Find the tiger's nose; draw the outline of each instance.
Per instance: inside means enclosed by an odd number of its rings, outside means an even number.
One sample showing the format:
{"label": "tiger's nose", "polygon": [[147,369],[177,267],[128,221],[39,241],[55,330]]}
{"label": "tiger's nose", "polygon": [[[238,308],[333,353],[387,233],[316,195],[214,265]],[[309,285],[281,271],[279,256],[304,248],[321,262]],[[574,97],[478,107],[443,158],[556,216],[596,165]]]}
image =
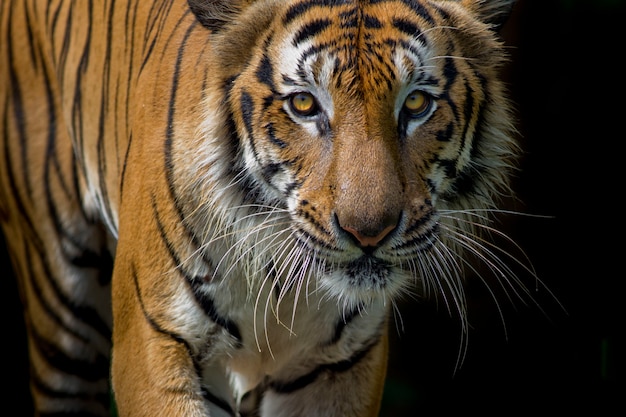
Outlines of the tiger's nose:
{"label": "tiger's nose", "polygon": [[388,218],[382,223],[376,227],[370,227],[366,228],[364,227],[358,228],[342,224],[339,218],[337,219],[342,230],[346,231],[356,242],[362,249],[372,249],[378,247],[383,240],[397,227],[397,219]]}
{"label": "tiger's nose", "polygon": [[390,233],[396,228],[395,224],[386,227],[379,233],[375,235],[371,236],[363,233],[353,228],[349,227],[342,227],[342,229],[351,234],[362,248],[373,247],[378,247],[381,241]]}

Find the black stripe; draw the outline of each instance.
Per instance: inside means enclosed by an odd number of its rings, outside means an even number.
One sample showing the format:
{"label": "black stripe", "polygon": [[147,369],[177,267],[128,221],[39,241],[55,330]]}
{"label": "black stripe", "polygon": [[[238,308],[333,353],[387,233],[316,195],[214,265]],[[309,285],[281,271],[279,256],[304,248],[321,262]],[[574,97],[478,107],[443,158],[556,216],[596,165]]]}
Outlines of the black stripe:
{"label": "black stripe", "polygon": [[300,43],[308,39],[318,35],[328,27],[331,25],[332,21],[329,19],[316,19],[302,26],[298,31],[294,37],[292,42],[293,46],[297,46]]}
{"label": "black stripe", "polygon": [[[89,22],[87,28],[87,37],[85,41],[85,45],[79,63],[78,69],[72,72],[71,76],[76,76],[75,81],[75,93],[72,104],[72,127],[76,138],[76,142],[75,146],[77,155],[84,155],[84,150],[83,140],[85,136],[83,126],[83,120],[82,95],[81,91],[83,83],[83,75],[87,73],[89,62],[89,54],[91,50],[93,11],[92,2],[89,2]],[[80,157],[82,171],[86,174],[87,170],[84,158]],[[92,132],[88,132],[87,135],[92,135]]]}
{"label": "black stripe", "polygon": [[[106,321],[102,318],[97,310],[90,306],[78,304],[73,300],[67,297],[58,284],[59,277],[54,275],[48,263],[44,261],[45,256],[42,252],[38,254],[45,266],[45,276],[49,277],[48,281],[56,298],[71,311],[75,320],[85,323],[85,325],[99,333],[105,339],[110,339],[111,335],[111,329]],[[99,257],[98,265],[91,265],[97,268],[103,267],[99,274],[112,272],[112,264],[105,266],[106,258]],[[83,339],[81,335],[65,325],[60,317],[57,317],[57,323],[78,338]],[[46,303],[40,294],[39,299],[41,303],[46,305],[45,308],[49,315],[59,309]],[[80,262],[81,259],[71,258],[66,261],[70,262],[78,260]],[[32,281],[33,286],[42,290],[34,281]],[[101,275],[98,283],[102,283]],[[110,280],[110,274],[106,278]],[[35,273],[31,271],[31,276]]]}
{"label": "black stripe", "polygon": [[202,394],[205,399],[206,400],[216,406],[220,408],[226,412],[231,416],[235,417],[235,412],[232,408],[228,402],[223,399],[218,397],[214,394],[205,388],[202,389]]}
{"label": "black stripe", "polygon": [[[344,11],[339,14],[340,22],[340,27],[343,29],[357,28],[359,25],[359,18],[361,14],[357,6],[356,6],[346,11]],[[347,37],[352,38],[352,33]]]}
{"label": "black stripe", "polygon": [[[143,60],[140,66],[138,74],[142,74],[144,68],[148,62],[151,56],[155,46],[157,38],[155,36],[150,43],[146,51],[143,56]],[[146,49],[145,47],[144,45],[144,49]]]}
{"label": "black stripe", "polygon": [[[137,11],[140,2],[135,2],[132,17],[132,22],[125,25],[127,31],[126,36],[130,41],[126,44],[131,46],[128,54],[131,58],[129,65],[127,77],[126,94],[127,101],[131,96],[131,87],[133,83],[132,79],[133,75],[133,71],[135,64],[134,56],[135,46],[135,36],[133,36],[132,29],[136,27]],[[123,190],[125,181],[126,169],[130,151],[133,141],[132,130],[129,130],[128,136],[126,137],[127,143],[126,149],[123,158],[120,175],[119,202],[119,206],[122,206],[123,194]],[[130,120],[131,106],[126,105],[124,109],[125,116],[125,120]],[[126,20],[128,20],[128,16],[130,13],[130,7],[128,7],[126,11]]]}
{"label": "black stripe", "polygon": [[455,82],[458,75],[458,71],[454,62],[454,58],[450,57],[446,57],[444,61],[443,78],[447,81],[444,87],[445,91],[450,91],[452,85]]}
{"label": "black stripe", "polygon": [[368,14],[364,15],[364,25],[366,29],[379,29],[383,27],[383,25],[381,21],[376,17],[372,15]]}
{"label": "black stripe", "polygon": [[260,64],[255,73],[257,78],[259,82],[263,83],[269,86],[272,91],[275,91],[275,88],[273,80],[273,68],[270,60],[268,56],[264,54],[261,60]]}
{"label": "black stripe", "polygon": [[206,282],[205,277],[196,277],[192,276],[185,271],[181,259],[177,254],[171,239],[169,239],[156,204],[156,198],[153,194],[151,198],[153,213],[161,238],[172,260],[185,279],[185,281],[189,286],[197,302],[211,320],[225,329],[237,342],[237,347],[242,347],[242,342],[241,333],[238,327],[234,322],[218,313],[213,299],[203,291],[203,286]]}
{"label": "black stripe", "polygon": [[290,7],[283,18],[283,25],[287,25],[293,20],[297,18],[305,13],[312,8],[317,7],[328,7],[337,6],[350,3],[350,0],[308,0],[306,1],[302,1]]}
{"label": "black stripe", "polygon": [[[254,103],[251,95],[245,90],[241,92],[240,103],[240,108],[242,115],[245,128],[250,141],[252,141],[253,135],[253,117]],[[254,149],[254,143],[251,143],[252,148]]]}
{"label": "black stripe", "polygon": [[[70,8],[68,12],[68,16],[66,21],[61,48],[58,58],[58,60],[56,56],[53,56],[55,63],[56,68],[63,69],[66,67],[67,59],[72,39],[72,24],[73,8]],[[60,76],[61,78],[59,84],[64,86],[65,82],[65,72],[60,70]]]}
{"label": "black stripe", "polygon": [[350,358],[330,364],[323,364],[317,367],[312,371],[300,377],[290,381],[279,381],[273,380],[268,383],[268,388],[280,394],[290,394],[307,386],[316,381],[319,376],[323,373],[329,373],[333,374],[346,372],[356,365],[360,363],[380,340],[380,335],[362,349],[354,352]]}
{"label": "black stripe", "polygon": [[457,173],[456,162],[457,164],[458,159],[440,159],[437,163],[437,165],[441,167],[443,170],[445,174],[448,179],[453,179],[456,177]]}
{"label": "black stripe", "polygon": [[[50,182],[50,170],[53,169],[57,174],[61,189],[68,199],[72,199],[72,192],[69,185],[62,174],[61,162],[59,162],[56,146],[58,142],[56,132],[57,125],[56,121],[58,117],[55,106],[55,98],[51,86],[54,81],[54,75],[50,75],[47,66],[43,75],[44,78],[42,83],[45,91],[45,95],[48,112],[47,113],[48,118],[47,123],[48,130],[47,134],[46,153],[45,155],[46,159],[44,170],[44,182],[46,185],[46,194],[49,204],[51,199],[51,190],[57,188]],[[48,211],[52,211],[50,207]]]}
{"label": "black stripe", "polygon": [[[186,279],[186,281],[190,282],[194,280],[194,277],[187,272],[181,259],[182,259],[178,254],[173,242],[169,237],[166,231],[166,227],[161,218],[161,216],[156,203],[157,198],[153,195],[151,195],[151,203],[153,214],[161,239],[169,254],[171,261]],[[176,236],[176,241],[186,241],[186,239],[181,239],[180,235]]]}
{"label": "black stripe", "polygon": [[[19,167],[21,167],[21,176],[25,189],[27,197],[32,201],[33,194],[29,179],[27,156],[27,144],[29,144],[26,126],[27,124],[22,98],[23,94],[20,88],[20,84],[17,76],[19,69],[15,67],[15,61],[13,58],[15,54],[13,47],[13,42],[10,41],[11,37],[9,37],[8,48],[8,56],[11,63],[9,70],[10,83],[11,87],[11,100],[13,104],[13,119],[17,127],[19,141],[13,141],[18,143],[20,148],[20,160]],[[12,34],[13,19],[9,19],[9,25],[8,32]],[[19,195],[16,190],[21,187],[15,186],[14,195]],[[10,160],[8,149],[7,150],[7,159]],[[14,172],[9,169],[8,172]],[[19,209],[23,209],[22,205]],[[13,180],[12,184],[16,183]],[[6,146],[8,147],[8,140]]]}
{"label": "black stripe", "polygon": [[[402,0],[402,2],[408,6],[419,16],[425,20],[430,24],[434,25],[436,22],[425,7],[420,3],[415,0]],[[379,1],[371,1],[373,4]]]}
{"label": "black stripe", "polygon": [[109,6],[108,16],[106,18],[107,24],[105,53],[101,89],[100,111],[98,123],[97,152],[98,160],[99,188],[102,198],[100,202],[100,208],[105,214],[105,219],[113,219],[114,217],[111,206],[109,202],[107,182],[107,163],[106,142],[112,138],[105,134],[106,124],[106,117],[109,111],[111,84],[111,62],[113,25],[114,1]]}
{"label": "black stripe", "polygon": [[[302,207],[297,210],[297,215],[303,217],[307,222],[312,224],[316,230],[323,233],[328,236],[332,236],[332,234],[329,230],[325,229],[323,225],[317,221],[318,220],[309,213],[312,211],[316,211],[315,207],[309,204],[309,202],[305,200],[299,205]],[[308,204],[311,208],[310,211],[305,209],[304,206],[307,206]],[[315,241],[317,240],[312,236],[308,235]],[[326,246],[330,248],[332,246]],[[324,243],[320,241],[319,243]]]}
{"label": "black stripe", "polygon": [[[470,164],[458,172],[453,184],[452,192],[456,194],[453,198],[458,198],[459,196],[476,194],[479,190],[477,186],[476,178],[481,178],[483,172],[487,170],[482,165],[474,164]],[[479,108],[475,131],[472,141],[470,152],[473,159],[480,158],[480,145],[479,143],[482,136],[481,128],[483,124],[484,116],[484,106],[481,105]]]}
{"label": "black stripe", "polygon": [[285,163],[267,163],[269,164],[264,164],[262,167],[261,173],[266,182],[271,183],[274,176],[279,172],[283,170],[283,165],[284,167]]}
{"label": "black stripe", "polygon": [[[438,165],[443,168],[444,171],[447,178],[454,179],[458,176],[458,171],[457,167],[458,159],[463,152],[466,146],[468,138],[467,138],[472,119],[472,115],[474,106],[474,94],[472,87],[465,81],[464,85],[466,94],[463,109],[463,114],[464,120],[463,129],[460,135],[460,141],[459,148],[455,159],[443,159],[438,161]],[[458,120],[459,116],[456,110],[456,106],[449,100],[451,106],[454,110],[455,116]],[[470,184],[466,182],[469,178],[463,180],[465,188]],[[469,147],[473,146],[470,140]]]}
{"label": "black stripe", "polygon": [[[425,62],[422,52],[413,45],[408,42],[404,40],[392,39],[391,38],[384,41],[385,44],[395,47],[397,45],[406,50],[409,51],[420,59],[421,62]],[[422,37],[420,40],[427,46],[427,41],[425,37]]]}
{"label": "black stripe", "polygon": [[34,346],[41,356],[45,358],[46,364],[66,374],[74,376],[86,381],[98,381],[108,379],[109,371],[109,358],[100,354],[96,354],[92,360],[84,359],[70,355],[74,352],[68,353],[56,345],[54,341],[49,340],[41,335],[36,327],[31,325],[29,328],[29,336]]}
{"label": "black stripe", "polygon": [[[20,96],[13,87],[13,96],[5,99],[5,111],[3,115],[3,122],[4,130],[2,135],[5,159],[4,158],[5,170],[10,191],[11,199],[16,206],[20,215],[20,224],[26,236],[30,238],[32,242],[37,248],[41,249],[44,245],[34,230],[34,223],[28,214],[30,211],[25,209],[25,205],[21,197],[22,193],[19,192],[20,188],[17,183],[16,174],[11,156],[10,143],[14,143],[17,141],[9,141],[10,136],[8,130],[9,123],[10,103],[13,102],[13,116],[18,126],[22,123],[21,120],[22,111],[15,108],[15,99],[20,103],[18,106],[21,110],[21,101]],[[25,181],[28,181],[28,172],[21,163],[22,172],[25,177]],[[20,140],[17,142],[24,147],[26,140],[20,134]],[[17,83],[13,85],[17,88]],[[21,153],[25,152],[23,149]]]}
{"label": "black stripe", "polygon": [[126,170],[128,163],[129,156],[133,141],[132,130],[129,135],[127,145],[124,156],[121,173],[120,174],[120,178],[119,185],[120,183],[119,196],[120,200],[119,204],[120,208],[122,206],[123,192],[125,182]]}
{"label": "black stripe", "polygon": [[465,83],[465,90],[466,94],[463,111],[464,121],[463,119],[464,125],[461,134],[460,138],[461,140],[459,148],[459,154],[462,153],[466,145],[468,132],[470,128],[472,120],[472,115],[473,113],[475,100],[474,99],[474,92],[471,86],[466,79]]}
{"label": "black stripe", "polygon": [[203,283],[200,279],[195,279],[189,282],[196,299],[202,308],[212,321],[224,328],[236,341],[235,347],[240,349],[243,345],[243,342],[240,330],[239,329],[235,322],[219,314],[213,298],[201,291]]}
{"label": "black stripe", "polygon": [[[134,284],[136,296],[143,315],[149,325],[157,332],[170,338],[184,347],[192,361],[198,378],[201,379],[201,370],[190,346],[184,338],[178,334],[165,328],[159,324],[151,314],[147,311],[139,284],[135,264],[132,262],[130,266],[131,270],[131,275]],[[183,392],[184,394],[188,394],[187,392]]]}
{"label": "black stripe", "polygon": [[[63,2],[58,2],[57,7],[52,14],[52,22],[48,24],[50,28],[48,33],[53,33],[51,34],[57,33],[57,29],[58,19],[59,19],[61,10],[64,4]],[[47,2],[47,6],[46,17],[50,17],[50,11],[49,7],[51,7],[53,3],[54,2]],[[89,25],[91,25],[91,22],[89,22]]]}
{"label": "black stripe", "polygon": [[432,203],[429,199],[424,202],[427,207],[422,206],[419,210],[427,210],[419,219],[412,224],[406,229],[405,234],[411,234],[428,222],[433,218],[434,212],[432,208]]}
{"label": "black stripe", "polygon": [[[74,319],[82,322],[99,333],[105,339],[110,339],[111,335],[111,330],[108,325],[102,319],[96,310],[90,307],[75,304],[73,300],[69,299],[58,285],[58,278],[53,272],[47,260],[43,246],[40,244],[36,246],[30,246],[24,248],[26,259],[27,274],[31,288],[41,309],[46,312],[46,316],[58,326],[74,337],[86,344],[88,343],[88,339],[70,327],[69,328],[59,314],[59,308],[50,304],[47,298],[53,297],[71,311]],[[46,277],[45,281],[49,286],[51,293],[43,288],[37,280],[38,276]],[[40,274],[35,273],[33,263],[35,259],[39,260],[41,263],[40,267],[44,273]],[[41,242],[41,239],[36,239],[35,242]],[[27,241],[23,244],[27,246]]]}
{"label": "black stripe", "polygon": [[450,97],[449,93],[452,89],[452,86],[456,80],[458,75],[458,71],[454,62],[453,58],[448,57],[444,59],[443,75],[442,76],[446,82],[443,88],[444,92],[440,98],[446,102],[450,107],[454,115],[455,119],[459,119],[458,107],[455,101]]}
{"label": "black stripe", "polygon": [[436,185],[432,179],[428,178],[427,177],[426,181],[429,191],[432,196],[435,196],[438,192]]}
{"label": "black stripe", "polygon": [[138,281],[138,277],[135,264],[131,263],[130,267],[131,271],[131,277],[133,280],[135,290],[135,294],[141,310],[144,317],[148,323],[156,332],[164,335],[183,345],[188,352],[190,357],[193,357],[191,348],[188,343],[183,337],[172,331],[168,330],[159,324],[151,314],[147,310],[143,299],[143,295]]}
{"label": "black stripe", "polygon": [[[296,238],[305,246],[308,247],[312,244],[317,247],[327,249],[333,252],[337,251],[336,247],[330,244],[325,241],[319,239],[307,231],[303,229],[297,229],[298,234],[296,234]],[[316,230],[320,231],[326,234],[330,233],[324,229],[316,228]],[[310,216],[305,216],[310,219]]]}
{"label": "black stripe", "polygon": [[[34,26],[31,21],[31,17],[27,10],[24,11],[26,21],[25,25],[28,33],[28,41],[30,53],[32,67],[37,70],[39,66],[40,61],[36,59],[38,57],[35,53],[35,44],[32,29]],[[10,10],[9,12],[10,16],[11,14]]]}
{"label": "black stripe", "polygon": [[[158,39],[158,35],[162,33],[161,30],[167,19],[167,15],[174,2],[160,2],[153,4],[153,6],[150,10],[148,18],[146,22],[146,27],[144,33],[146,42],[149,38],[151,41],[144,45],[143,50],[143,60],[138,73],[141,74],[145,66],[149,60],[152,54],[155,50],[155,46]],[[177,27],[180,23],[180,20],[176,25]],[[196,20],[195,23],[199,23]]]}
{"label": "black stripe", "polygon": [[292,193],[295,189],[299,189],[302,187],[303,181],[299,181],[297,180],[290,183],[285,186],[284,195],[288,196],[292,194]]}
{"label": "black stripe", "polygon": [[420,233],[415,237],[409,240],[404,241],[403,243],[393,248],[395,250],[399,250],[405,248],[409,248],[413,251],[416,247],[419,251],[424,252],[428,250],[435,245],[436,239],[432,238],[439,232],[440,227],[438,223],[431,228]]}
{"label": "black stripe", "polygon": [[335,325],[335,331],[332,338],[324,346],[329,346],[335,344],[340,340],[344,330],[356,317],[360,315],[360,312],[364,310],[364,305],[360,305],[346,314],[345,314],[339,319]]}
{"label": "black stripe", "polygon": [[[256,148],[254,137],[253,126],[254,104],[252,97],[247,91],[242,91],[240,99],[240,108],[248,138],[248,142],[253,156],[259,165],[261,166],[265,165],[261,161],[260,157]],[[265,174],[271,174],[271,167],[269,167],[270,171]],[[264,179],[270,183],[267,177]]]}
{"label": "black stripe", "polygon": [[[109,409],[111,402],[110,389],[107,388],[94,394],[93,392],[69,392],[62,387],[58,388],[52,387],[35,372],[31,366],[30,379],[31,385],[34,389],[36,393],[62,401],[66,405],[72,405],[66,408],[72,408],[75,410],[67,411],[48,411],[41,409],[37,410],[37,417],[101,417],[102,413],[92,413],[91,411],[78,409],[82,405],[86,405],[86,408],[93,409],[93,403],[94,399],[102,406],[103,410]],[[50,408],[54,409],[54,406]]]}
{"label": "black stripe", "polygon": [[408,35],[412,37],[418,37],[422,35],[421,31],[416,24],[406,19],[394,18],[392,21],[392,25],[401,32]]}
{"label": "black stripe", "polygon": [[446,127],[446,128],[441,130],[436,133],[436,137],[437,141],[442,142],[448,142],[451,140],[454,130],[454,125],[451,121]]}
{"label": "black stripe", "polygon": [[[228,166],[228,173],[231,178],[241,178],[236,182],[241,193],[240,193],[245,203],[254,204],[260,200],[259,190],[254,184],[252,180],[246,175],[241,175],[245,170],[240,163],[233,163]],[[233,118],[233,114],[229,112],[227,121],[228,129],[227,129],[230,133],[229,137],[225,143],[231,147],[229,159],[235,161],[242,152],[242,147]],[[225,96],[229,97],[231,92],[230,88],[235,82],[226,81],[227,86],[224,88]]]}
{"label": "black stripe", "polygon": [[[66,178],[63,173],[62,161],[59,161],[59,156],[56,147],[61,141],[58,140],[56,132],[57,125],[56,121],[58,117],[55,106],[54,99],[54,95],[51,88],[51,77],[46,69],[43,82],[46,93],[46,100],[49,111],[47,112],[48,118],[48,129],[46,151],[45,155],[44,182],[46,185],[46,196],[51,200],[51,191],[56,189],[55,185],[51,183],[50,177],[52,169],[56,174],[61,189],[67,200],[72,200],[75,198],[72,187],[68,182],[72,178]],[[74,154],[71,154],[72,161],[74,161]]]}
{"label": "black stripe", "polygon": [[[189,225],[183,212],[181,199],[177,197],[174,184],[174,164],[172,156],[172,148],[174,140],[174,130],[176,123],[176,105],[178,89],[178,83],[182,73],[182,63],[188,39],[195,28],[201,27],[198,21],[194,19],[192,23],[187,28],[182,41],[178,47],[178,52],[171,84],[164,144],[164,168],[170,196],[178,217],[178,221],[184,226],[186,233],[185,239],[191,241],[194,246],[199,247],[200,245],[197,235],[189,230]],[[182,19],[177,22],[178,26],[184,20]]]}
{"label": "black stripe", "polygon": [[272,123],[271,122],[266,125],[266,130],[268,137],[272,143],[276,145],[280,148],[283,149],[287,147],[287,144],[276,136],[275,130]]}
{"label": "black stripe", "polygon": [[458,199],[462,196],[466,196],[471,195],[475,197],[478,192],[478,188],[476,186],[476,178],[483,177],[480,171],[484,170],[478,166],[473,164],[464,168],[462,171],[458,172],[453,182],[451,190],[443,194],[442,198],[453,200],[454,199]]}

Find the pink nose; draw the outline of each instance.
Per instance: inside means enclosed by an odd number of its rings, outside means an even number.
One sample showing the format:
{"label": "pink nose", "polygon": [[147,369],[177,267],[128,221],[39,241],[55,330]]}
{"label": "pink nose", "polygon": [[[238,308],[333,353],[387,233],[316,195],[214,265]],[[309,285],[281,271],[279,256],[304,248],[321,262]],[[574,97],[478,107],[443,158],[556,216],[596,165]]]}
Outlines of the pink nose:
{"label": "pink nose", "polygon": [[343,230],[344,230],[354,236],[359,243],[361,247],[374,247],[378,246],[381,241],[392,231],[396,228],[395,223],[384,228],[381,232],[374,236],[370,236],[362,233],[354,228],[341,226]]}

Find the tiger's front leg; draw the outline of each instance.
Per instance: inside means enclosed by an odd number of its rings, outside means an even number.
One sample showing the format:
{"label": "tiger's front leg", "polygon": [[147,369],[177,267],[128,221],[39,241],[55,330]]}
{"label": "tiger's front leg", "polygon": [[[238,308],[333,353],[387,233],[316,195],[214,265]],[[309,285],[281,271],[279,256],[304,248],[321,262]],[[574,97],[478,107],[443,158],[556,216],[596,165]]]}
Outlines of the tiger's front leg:
{"label": "tiger's front leg", "polygon": [[[177,320],[196,306],[190,305],[184,282],[177,278],[176,268],[164,254],[166,243],[158,234],[158,218],[147,215],[142,218],[134,218],[126,224],[123,217],[112,284],[112,301],[114,316],[112,363],[111,371],[114,394],[120,416],[169,416],[205,417],[210,415],[209,407],[202,394],[198,367],[194,360],[194,352]],[[137,203],[142,205],[143,198],[138,194]],[[142,207],[151,207],[149,203]]]}

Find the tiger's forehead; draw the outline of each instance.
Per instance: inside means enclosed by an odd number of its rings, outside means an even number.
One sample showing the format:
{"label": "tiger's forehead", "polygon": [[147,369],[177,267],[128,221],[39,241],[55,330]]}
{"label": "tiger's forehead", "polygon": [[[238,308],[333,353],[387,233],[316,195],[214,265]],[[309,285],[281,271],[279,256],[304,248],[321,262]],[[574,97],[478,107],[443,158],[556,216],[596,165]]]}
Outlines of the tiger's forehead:
{"label": "tiger's forehead", "polygon": [[433,6],[413,1],[335,1],[308,1],[298,3],[285,9],[281,22],[281,27],[285,34],[275,37],[282,40],[273,52],[278,55],[278,72],[284,85],[308,86],[313,85],[344,90],[378,92],[382,95],[403,85],[414,83],[436,84],[432,69],[434,52],[428,42],[429,32],[437,32],[436,19],[441,12]]}

